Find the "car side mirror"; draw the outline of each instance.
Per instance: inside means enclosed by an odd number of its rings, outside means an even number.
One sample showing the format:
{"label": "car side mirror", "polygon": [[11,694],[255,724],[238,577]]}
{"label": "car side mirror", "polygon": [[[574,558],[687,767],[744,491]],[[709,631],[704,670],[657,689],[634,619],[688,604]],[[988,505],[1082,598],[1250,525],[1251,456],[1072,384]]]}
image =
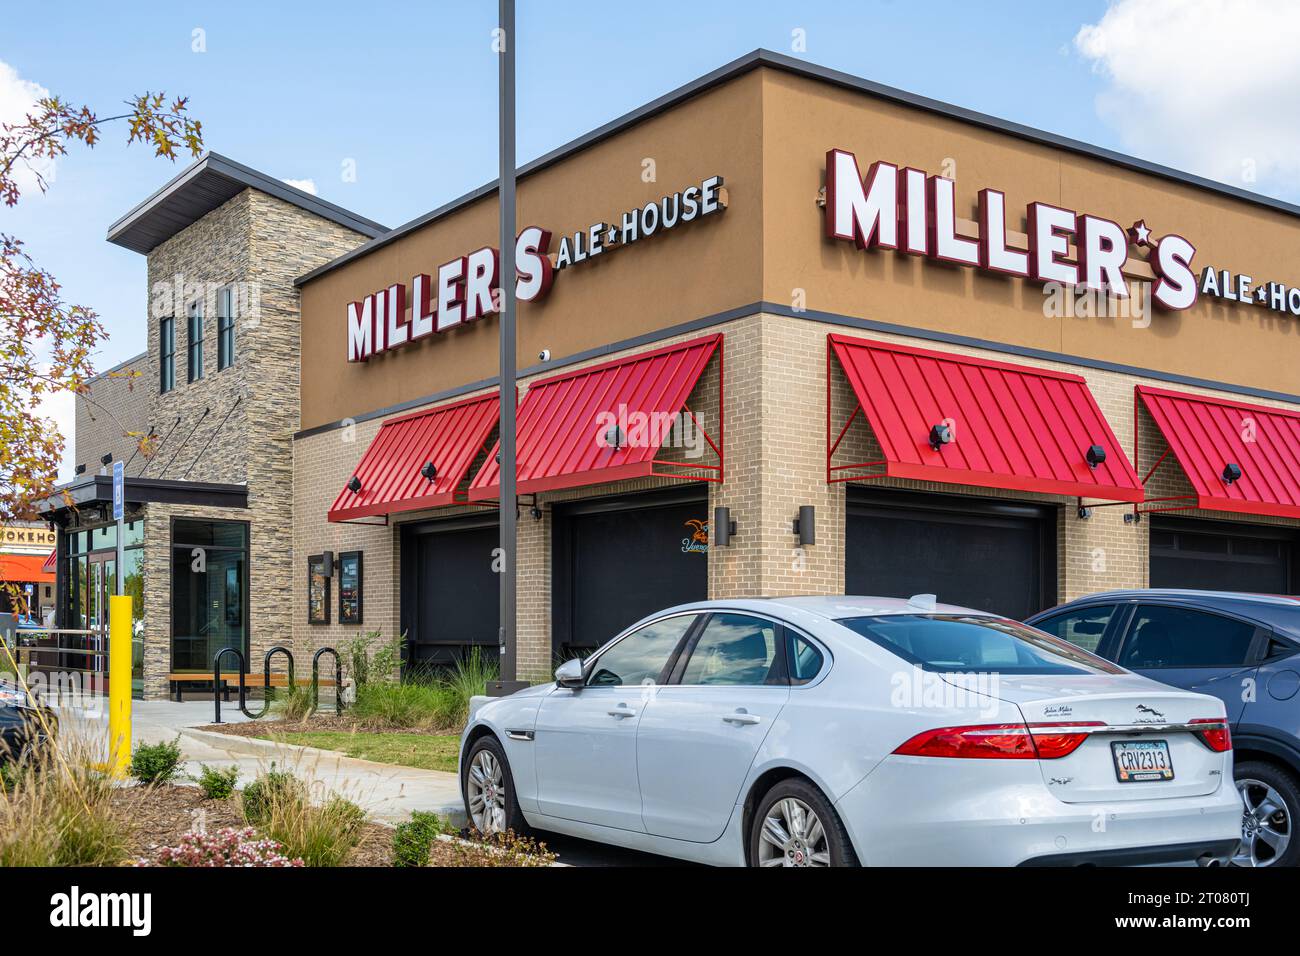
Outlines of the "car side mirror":
{"label": "car side mirror", "polygon": [[554,672],[556,684],[561,687],[576,688],[582,687],[584,683],[583,666],[582,659],[574,658],[563,663]]}

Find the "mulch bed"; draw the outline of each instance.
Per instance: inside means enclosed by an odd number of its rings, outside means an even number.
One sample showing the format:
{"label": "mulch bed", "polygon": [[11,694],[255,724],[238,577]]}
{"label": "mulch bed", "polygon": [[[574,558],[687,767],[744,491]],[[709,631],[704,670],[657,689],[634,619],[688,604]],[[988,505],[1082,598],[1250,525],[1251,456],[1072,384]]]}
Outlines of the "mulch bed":
{"label": "mulch bed", "polygon": [[[135,786],[116,788],[112,798],[113,807],[128,824],[132,834],[129,856],[154,862],[161,847],[178,845],[183,835],[201,826],[209,831],[230,827],[245,827],[237,795],[229,800],[209,800],[198,788],[178,785],[163,785],[158,787]],[[348,857],[346,865],[362,867],[386,867],[392,864],[392,829],[376,823],[366,823],[361,841]]]}

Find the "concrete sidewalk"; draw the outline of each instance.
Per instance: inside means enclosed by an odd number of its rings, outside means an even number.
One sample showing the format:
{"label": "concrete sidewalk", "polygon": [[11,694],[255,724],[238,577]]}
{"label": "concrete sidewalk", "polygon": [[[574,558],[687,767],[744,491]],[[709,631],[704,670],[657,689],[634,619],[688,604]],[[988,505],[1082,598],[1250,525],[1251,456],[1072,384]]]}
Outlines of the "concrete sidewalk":
{"label": "concrete sidewalk", "polygon": [[[413,810],[435,812],[463,826],[465,817],[456,774],[384,764],[353,758],[336,752],[194,729],[213,722],[212,702],[133,701],[132,744],[163,742],[179,737],[187,775],[197,776],[203,763],[216,768],[238,766],[241,786],[272,766],[287,769],[308,780],[324,794],[333,791],[360,805],[373,818],[390,824],[406,821]],[[65,728],[73,728],[90,738],[108,733],[106,711],[97,713],[61,708],[59,717]],[[232,723],[247,721],[235,704],[222,706],[222,721]]]}

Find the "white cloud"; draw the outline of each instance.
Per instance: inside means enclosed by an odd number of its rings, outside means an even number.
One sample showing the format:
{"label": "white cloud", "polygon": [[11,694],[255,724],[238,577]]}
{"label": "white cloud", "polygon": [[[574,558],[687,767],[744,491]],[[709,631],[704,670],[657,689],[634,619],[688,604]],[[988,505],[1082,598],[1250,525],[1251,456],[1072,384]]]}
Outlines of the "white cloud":
{"label": "white cloud", "polygon": [[309,178],[303,179],[286,179],[281,180],[291,186],[313,195],[317,195],[317,187],[313,179]]}
{"label": "white cloud", "polygon": [[[21,78],[15,69],[4,61],[0,61],[0,124],[14,124],[24,122],[37,100],[49,96],[49,91],[35,82]],[[55,162],[50,159],[37,159],[29,161],[21,161],[16,167],[14,175],[22,195],[28,197],[41,194],[37,174],[52,184],[55,173]]]}
{"label": "white cloud", "polygon": [[1251,190],[1295,195],[1300,171],[1300,61],[1296,43],[1300,33],[1300,4],[1292,0],[1114,0],[1098,23],[1082,26],[1075,38],[1075,48],[1108,80],[1109,86],[1096,100],[1099,116],[1118,130],[1128,148],[1147,158]]}

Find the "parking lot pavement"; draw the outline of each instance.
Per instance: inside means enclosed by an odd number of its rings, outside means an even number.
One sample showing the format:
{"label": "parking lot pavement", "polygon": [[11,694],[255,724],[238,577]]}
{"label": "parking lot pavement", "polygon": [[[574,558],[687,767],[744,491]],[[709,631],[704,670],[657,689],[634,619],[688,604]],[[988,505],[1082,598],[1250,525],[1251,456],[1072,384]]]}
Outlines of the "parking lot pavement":
{"label": "parking lot pavement", "polygon": [[576,867],[651,867],[696,866],[695,864],[671,858],[607,845],[555,833],[537,831],[535,837],[557,855],[557,862]]}

